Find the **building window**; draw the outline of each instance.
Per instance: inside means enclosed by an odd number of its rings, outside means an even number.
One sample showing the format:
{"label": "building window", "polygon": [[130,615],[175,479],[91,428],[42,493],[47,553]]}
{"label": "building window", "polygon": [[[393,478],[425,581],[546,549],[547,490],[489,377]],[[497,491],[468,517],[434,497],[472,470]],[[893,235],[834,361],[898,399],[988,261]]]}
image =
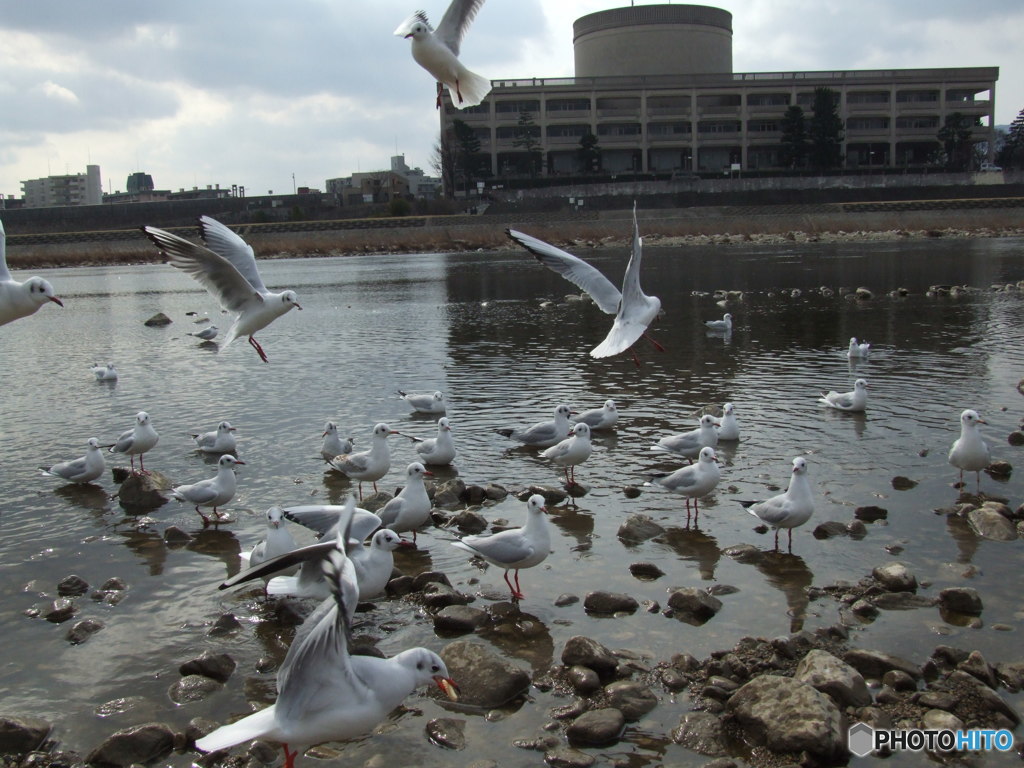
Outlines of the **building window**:
{"label": "building window", "polygon": [[[498,126],[495,130],[497,139],[514,139],[520,136],[526,128],[515,126]],[[540,126],[535,125],[527,127],[529,135],[539,138],[541,134]]]}
{"label": "building window", "polygon": [[859,104],[869,104],[873,105],[889,103],[889,92],[877,91],[875,92],[849,92],[846,97],[848,105]]}
{"label": "building window", "polygon": [[747,126],[748,132],[755,133],[772,133],[781,131],[779,121],[775,120],[749,120]]}
{"label": "building window", "polygon": [[937,130],[939,127],[939,120],[937,116],[918,116],[914,117],[902,117],[897,119],[896,124],[897,129],[903,130],[926,129],[933,129]]}
{"label": "building window", "polygon": [[661,113],[672,111],[679,112],[688,111],[691,106],[691,99],[689,95],[663,95],[653,96],[647,97],[647,107],[649,112],[657,110]]}
{"label": "building window", "polygon": [[741,132],[742,128],[740,121],[701,121],[698,125],[698,132],[701,134],[732,134]]}
{"label": "building window", "polygon": [[790,102],[790,98],[789,94],[783,93],[752,93],[747,95],[747,105],[751,107],[756,106],[788,106]]}
{"label": "building window", "polygon": [[658,136],[691,135],[692,129],[691,123],[687,122],[654,122],[647,124],[648,135],[653,136]]}
{"label": "building window", "polygon": [[590,125],[572,124],[570,125],[551,125],[547,127],[546,134],[548,138],[561,137],[581,137],[590,132]]}
{"label": "building window", "polygon": [[641,127],[639,123],[610,123],[598,125],[597,136],[639,136],[641,132]]}
{"label": "building window", "polygon": [[889,126],[889,118],[885,117],[852,117],[847,119],[847,130],[854,131],[881,131],[888,130]]}
{"label": "building window", "polygon": [[899,103],[937,103],[939,100],[939,90],[909,90],[907,91],[897,91],[896,101]]}
{"label": "building window", "polygon": [[539,100],[508,100],[506,101],[497,101],[495,104],[495,112],[498,114],[518,114],[523,111],[537,113],[540,108],[540,104]]}
{"label": "building window", "polygon": [[739,107],[741,104],[741,94],[717,94],[697,95],[697,101],[698,107],[704,108],[725,107]]}
{"label": "building window", "polygon": [[548,99],[545,104],[545,108],[548,113],[567,111],[589,111],[591,108],[591,103],[589,98],[560,98],[556,99]]}

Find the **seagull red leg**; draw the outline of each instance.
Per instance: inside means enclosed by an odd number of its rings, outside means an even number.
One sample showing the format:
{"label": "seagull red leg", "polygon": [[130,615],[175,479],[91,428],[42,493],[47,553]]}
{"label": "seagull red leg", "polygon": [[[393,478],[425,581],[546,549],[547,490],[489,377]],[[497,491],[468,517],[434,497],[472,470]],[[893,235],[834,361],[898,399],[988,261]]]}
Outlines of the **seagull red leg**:
{"label": "seagull red leg", "polygon": [[267,363],[268,359],[263,349],[257,340],[253,336],[249,336],[248,340],[251,346],[257,351],[263,362]]}
{"label": "seagull red leg", "polygon": [[285,756],[285,761],[284,768],[294,768],[295,759],[298,755],[298,750],[290,751],[287,744],[282,744]]}
{"label": "seagull red leg", "polygon": [[658,351],[663,352],[667,351],[663,345],[662,345],[652,337],[645,332],[643,335],[646,338],[651,342]]}

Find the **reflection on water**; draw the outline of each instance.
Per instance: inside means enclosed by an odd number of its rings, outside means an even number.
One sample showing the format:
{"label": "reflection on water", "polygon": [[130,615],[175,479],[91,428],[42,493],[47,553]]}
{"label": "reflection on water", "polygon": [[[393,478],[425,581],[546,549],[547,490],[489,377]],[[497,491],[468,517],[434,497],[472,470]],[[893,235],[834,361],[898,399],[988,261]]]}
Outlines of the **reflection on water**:
{"label": "reflection on water", "polygon": [[[269,286],[293,287],[304,307],[266,329],[267,366],[243,343],[221,351],[195,342],[190,312],[218,314],[212,300],[187,277],[163,265],[55,270],[49,275],[68,307],[0,327],[0,353],[19,364],[0,368],[4,408],[0,446],[0,614],[7,632],[3,684],[7,711],[55,719],[67,748],[90,749],[116,725],[139,721],[129,711],[105,721],[93,714],[102,703],[136,697],[138,718],[163,720],[182,730],[197,715],[223,720],[272,699],[274,672],[307,605],[265,599],[259,585],[222,592],[216,586],[239,569],[238,555],[263,537],[263,510],[273,504],[342,503],[355,486],[319,456],[322,425],[330,418],[364,450],[376,421],[421,438],[433,435],[433,419],[410,412],[395,390],[444,391],[459,453],[455,469],[435,470],[437,483],[457,474],[466,484],[496,482],[512,490],[557,483],[561,472],[532,449],[514,448],[495,428],[544,420],[561,401],[583,411],[614,397],[621,416],[614,432],[595,436],[593,456],[577,469],[591,493],[551,509],[552,555],[521,577],[527,600],[510,605],[500,568],[480,568],[450,544],[451,532],[439,529],[419,536],[419,549],[395,552],[396,570],[411,575],[438,570],[496,619],[474,638],[537,675],[558,662],[566,639],[578,634],[661,661],[682,649],[701,658],[750,634],[769,636],[833,624],[840,609],[823,598],[810,605],[807,587],[857,580],[896,557],[914,571],[928,595],[968,579],[984,596],[986,622],[1019,627],[1015,542],[982,541],[960,518],[933,513],[957,502],[956,471],[944,460],[965,406],[982,412],[995,457],[1015,461],[1004,435],[1016,428],[1024,402],[1014,388],[1024,369],[1024,297],[987,287],[1024,278],[1024,243],[1012,240],[646,250],[643,283],[660,296],[666,313],[653,330],[667,352],[644,349],[639,369],[628,356],[596,362],[586,354],[607,332],[607,317],[587,302],[562,302],[566,283],[521,252],[268,261],[261,270]],[[226,419],[239,429],[238,493],[227,509],[236,522],[201,530],[192,507],[171,501],[136,518],[120,508],[108,473],[93,485],[67,486],[39,476],[36,467],[69,456],[92,435],[109,444],[140,409],[149,412],[161,439],[145,463],[180,484],[210,471],[188,434]],[[699,407],[734,402],[742,440],[718,446],[723,478],[689,527],[680,497],[641,486],[646,472],[680,466],[647,450],[659,437],[694,428]],[[738,589],[723,598],[724,610],[700,627],[645,612],[601,620],[555,598],[598,590],[628,593],[644,604],[665,603],[668,586]],[[796,455],[808,457],[817,512],[794,536],[793,554],[775,552],[737,501],[778,492]],[[517,710],[489,718],[467,713],[465,763],[484,755],[509,765],[523,760],[511,741],[541,729],[562,699],[535,689]],[[56,581],[74,572],[95,587],[115,575],[129,586],[120,603],[78,600],[76,618],[102,618],[105,628],[86,643],[70,647],[60,629],[22,613],[56,594]],[[345,745],[337,762],[358,767],[385,751],[424,765],[451,765],[451,755],[423,745],[424,722],[449,711],[418,695],[382,736]],[[426,613],[409,599],[382,599],[357,616],[358,630],[390,655],[412,645],[444,646]],[[231,652],[240,669],[224,689],[205,701],[173,708],[165,696],[179,664],[206,649]],[[854,642],[923,661],[935,643],[913,611],[893,612],[854,633]],[[614,754],[622,764],[659,764],[679,709],[663,704],[636,726]],[[943,626],[944,642],[981,650],[991,662],[1014,656],[1006,633],[978,631],[931,612],[925,624]],[[835,413],[815,402],[823,390],[846,391],[862,375],[871,385],[866,414]],[[819,522],[849,523],[857,506],[887,509],[862,538],[811,536]],[[666,532],[648,542],[624,544],[615,535],[623,520],[636,513],[650,515]],[[378,486],[393,492],[416,455],[412,442],[391,438],[392,470]],[[723,315],[711,293],[720,288],[744,292],[727,304],[736,324],[730,335],[708,334],[703,321]],[[628,258],[624,248],[580,254],[617,282]],[[1024,480],[1019,472],[1004,484],[982,475],[982,491],[1020,504]],[[483,514],[522,525],[524,505],[512,497]],[[121,373],[117,385],[97,384],[89,368],[94,360],[111,360]],[[845,355],[850,336],[872,343],[872,357],[852,364]],[[628,565],[640,561],[652,563],[667,575],[648,582],[631,577]],[[975,285],[960,295],[925,296],[929,285]],[[225,635],[207,634],[224,612],[242,621]],[[844,293],[863,284],[875,293],[869,301],[847,299]],[[163,329],[142,322],[159,311],[175,320]],[[917,484],[895,492],[891,480],[901,474]],[[190,534],[184,542],[164,535],[172,525]],[[722,556],[742,544],[751,557]],[[311,531],[294,531],[301,544],[313,540]],[[175,755],[167,763],[186,766],[190,757]]]}

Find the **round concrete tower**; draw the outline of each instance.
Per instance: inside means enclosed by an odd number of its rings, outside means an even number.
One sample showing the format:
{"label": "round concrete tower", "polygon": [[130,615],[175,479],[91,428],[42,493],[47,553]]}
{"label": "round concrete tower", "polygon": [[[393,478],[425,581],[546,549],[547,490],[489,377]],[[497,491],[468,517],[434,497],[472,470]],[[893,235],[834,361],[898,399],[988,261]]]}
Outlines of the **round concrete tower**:
{"label": "round concrete tower", "polygon": [[574,21],[574,43],[575,73],[577,77],[633,76],[732,73],[732,14],[724,10],[708,6],[659,4],[626,7],[591,13]]}

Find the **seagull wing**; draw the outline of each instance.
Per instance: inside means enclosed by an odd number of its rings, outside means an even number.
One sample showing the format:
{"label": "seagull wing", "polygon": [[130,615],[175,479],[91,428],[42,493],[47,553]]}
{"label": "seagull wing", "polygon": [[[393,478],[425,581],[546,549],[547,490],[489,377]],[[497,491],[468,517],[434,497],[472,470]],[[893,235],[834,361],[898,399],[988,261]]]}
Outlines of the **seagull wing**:
{"label": "seagull wing", "polygon": [[12,280],[12,276],[7,265],[6,256],[6,234],[1,220],[0,222],[0,282]]}
{"label": "seagull wing", "polygon": [[411,33],[413,26],[418,23],[423,24],[433,31],[433,29],[424,11],[421,10],[414,13],[404,20],[396,29],[393,34],[397,36],[405,36]]}
{"label": "seagull wing", "polygon": [[520,562],[533,554],[535,547],[523,534],[521,529],[513,529],[485,537],[473,536],[468,536],[452,544],[499,564]]}
{"label": "seagull wing", "polygon": [[468,28],[485,0],[452,0],[435,32],[435,36],[439,39],[457,56],[459,55],[461,42]]}
{"label": "seagull wing", "polygon": [[262,296],[257,290],[229,260],[209,249],[186,240],[176,235],[154,227],[144,226],[143,231],[165,255],[171,265],[185,272],[195,279],[215,297],[227,311],[239,312],[254,299],[262,302]]}
{"label": "seagull wing", "polygon": [[789,516],[790,510],[792,505],[788,495],[784,493],[771,498],[762,502],[753,505],[747,510],[766,523],[771,525],[775,525],[784,520]]}
{"label": "seagull wing", "polygon": [[602,274],[590,264],[567,252],[536,238],[514,230],[505,230],[508,236],[532,253],[540,263],[558,273],[591,296],[602,311],[608,314],[617,314],[622,296],[619,290]]}
{"label": "seagull wing", "polygon": [[202,237],[208,248],[229,261],[257,292],[264,294],[268,292],[258,272],[253,248],[231,229],[217,221],[207,216],[203,216],[199,219],[202,232]]}
{"label": "seagull wing", "polygon": [[254,579],[272,575],[297,565],[321,559],[336,546],[335,541],[332,539],[325,542],[318,542],[272,558],[239,573],[223,582],[218,588],[223,590]]}

